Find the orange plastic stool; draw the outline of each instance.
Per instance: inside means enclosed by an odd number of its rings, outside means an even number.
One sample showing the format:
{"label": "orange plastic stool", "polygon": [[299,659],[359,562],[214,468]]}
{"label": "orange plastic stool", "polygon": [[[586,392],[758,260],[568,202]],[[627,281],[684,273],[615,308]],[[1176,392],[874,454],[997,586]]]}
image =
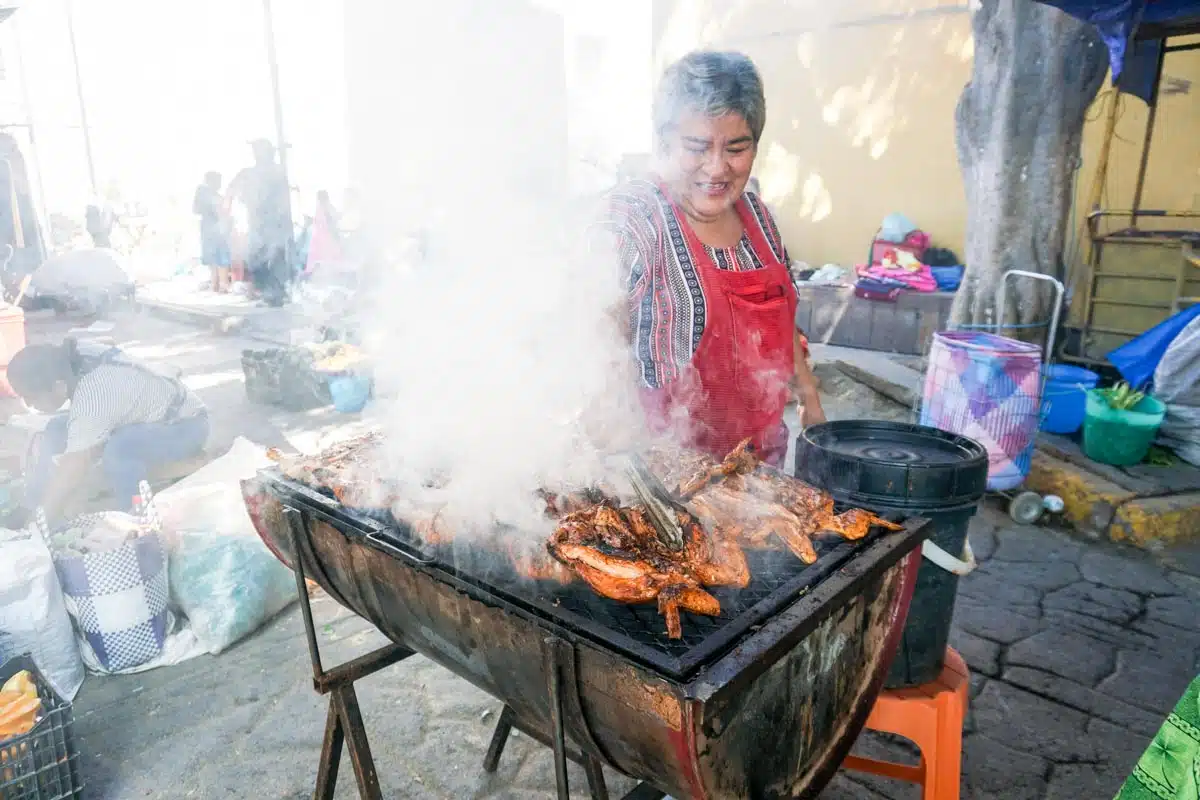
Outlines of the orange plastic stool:
{"label": "orange plastic stool", "polygon": [[866,724],[866,729],[900,735],[915,743],[921,751],[921,763],[915,766],[849,755],[841,765],[846,769],[917,783],[923,787],[923,800],[958,800],[960,793],[963,724],[968,702],[969,672],[959,653],[948,647],[943,671],[935,681],[915,687],[883,691],[878,697]]}

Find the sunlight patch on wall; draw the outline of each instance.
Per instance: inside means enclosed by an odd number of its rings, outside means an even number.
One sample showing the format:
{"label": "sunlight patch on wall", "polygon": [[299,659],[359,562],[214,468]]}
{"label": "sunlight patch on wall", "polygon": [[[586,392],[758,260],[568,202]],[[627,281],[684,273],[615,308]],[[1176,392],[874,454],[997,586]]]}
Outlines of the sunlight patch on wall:
{"label": "sunlight patch on wall", "polygon": [[819,222],[830,216],[832,212],[832,198],[821,177],[816,173],[810,173],[805,180],[801,190],[801,205],[799,213],[801,217],[807,218],[814,222]]}
{"label": "sunlight patch on wall", "polygon": [[763,200],[769,204],[779,204],[793,195],[799,182],[800,166],[798,157],[790,153],[777,142],[772,142],[760,157],[757,173]]}
{"label": "sunlight patch on wall", "polygon": [[945,43],[944,52],[949,56],[957,59],[964,63],[970,62],[973,58],[974,52],[974,43],[973,36],[968,33],[954,32],[948,38]]}
{"label": "sunlight patch on wall", "polygon": [[885,154],[889,145],[890,134],[897,128],[900,121],[896,100],[899,88],[899,78],[894,75],[886,85],[878,85],[875,77],[870,77],[859,87],[844,86],[837,89],[830,100],[822,109],[822,117],[826,124],[837,126],[845,122],[845,131],[854,147],[866,147],[872,158],[877,160]]}

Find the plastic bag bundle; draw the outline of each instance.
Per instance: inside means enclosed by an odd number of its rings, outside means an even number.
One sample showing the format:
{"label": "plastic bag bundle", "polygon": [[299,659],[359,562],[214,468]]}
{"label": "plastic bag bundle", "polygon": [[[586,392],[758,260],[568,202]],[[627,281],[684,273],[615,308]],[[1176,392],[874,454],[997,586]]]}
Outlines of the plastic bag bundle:
{"label": "plastic bag bundle", "polygon": [[156,497],[155,503],[171,542],[170,575],[172,604],[188,617],[199,643],[209,652],[216,655],[251,633],[296,599],[295,575],[273,556],[256,533],[245,507],[240,482],[271,462],[264,449],[239,437],[229,452]]}
{"label": "plastic bag bundle", "polygon": [[1200,316],[1196,316],[1171,342],[1157,366],[1154,375],[1154,396],[1166,404],[1166,415],[1159,431],[1159,443],[1173,450],[1179,457],[1200,467]]}
{"label": "plastic bag bundle", "polygon": [[178,533],[177,544],[170,563],[170,581],[172,601],[189,619],[200,643],[212,654],[218,654],[253,631],[296,599],[296,585],[293,573],[272,556],[259,539],[236,535],[221,535],[206,531],[186,531]]}
{"label": "plastic bag bundle", "polygon": [[0,646],[8,656],[29,653],[42,673],[61,697],[72,700],[83,682],[85,672],[50,551],[38,533],[32,530],[24,531],[0,530],[0,630],[4,634]]}

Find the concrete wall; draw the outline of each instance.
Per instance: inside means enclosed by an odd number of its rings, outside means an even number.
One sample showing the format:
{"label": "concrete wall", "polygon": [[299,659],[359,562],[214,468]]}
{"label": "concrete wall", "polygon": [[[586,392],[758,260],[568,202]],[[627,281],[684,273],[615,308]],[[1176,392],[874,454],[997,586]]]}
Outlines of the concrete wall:
{"label": "concrete wall", "polygon": [[[973,50],[968,3],[949,0],[847,0],[838,4],[811,0],[655,0],[656,74],[669,60],[698,47],[737,49],[753,57],[763,73],[768,99],[768,121],[756,168],[766,199],[773,205],[794,258],[814,263],[856,264],[865,258],[869,241],[885,214],[900,210],[933,235],[936,243],[960,251],[965,232],[964,195],[955,152],[954,111],[961,88],[969,78]],[[1190,91],[1162,98],[1144,206],[1200,209],[1200,147],[1195,143],[1200,121],[1200,51],[1168,56],[1166,76],[1192,82]],[[1145,105],[1126,97],[1114,147],[1107,195],[1112,206],[1129,206],[1145,120]],[[1086,130],[1080,190],[1084,197],[1093,172],[1103,120],[1094,119]]]}

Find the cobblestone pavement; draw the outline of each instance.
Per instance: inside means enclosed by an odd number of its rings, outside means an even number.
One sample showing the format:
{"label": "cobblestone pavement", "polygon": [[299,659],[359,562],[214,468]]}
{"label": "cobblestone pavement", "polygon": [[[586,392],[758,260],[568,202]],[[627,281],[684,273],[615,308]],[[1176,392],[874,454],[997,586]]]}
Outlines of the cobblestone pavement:
{"label": "cobblestone pavement", "polygon": [[[1014,526],[996,510],[986,509],[976,519],[970,536],[981,567],[961,582],[952,641],[972,669],[971,705],[965,741],[963,798],[1082,800],[1111,797],[1198,669],[1200,578],[1160,568],[1140,553],[1126,553],[1043,528]],[[225,654],[135,676],[88,679],[75,705],[87,776],[96,798],[306,797],[310,794],[323,730],[324,704],[312,690],[299,613],[294,606],[260,633]],[[386,798],[551,799],[554,773],[548,751],[520,735],[508,746],[498,774],[486,776],[479,767],[500,704],[419,655],[359,683],[359,694]],[[327,665],[351,658],[384,641],[371,626],[322,597],[314,604]],[[822,796],[834,800],[919,798],[916,788],[869,776],[840,774]],[[876,736],[858,743],[862,753],[911,759],[913,750]],[[354,798],[353,773],[344,762],[339,797]],[[610,775],[613,797],[630,787],[627,779]],[[575,797],[583,797],[584,775],[574,773]]]}
{"label": "cobblestone pavement", "polygon": [[[964,798],[1046,798],[1052,800],[1112,797],[1200,667],[1200,578],[1160,568],[1140,552],[1121,551],[1043,528],[1017,526],[992,509],[975,519],[970,538],[981,567],[960,582],[951,642],[971,668],[971,703],[965,731]],[[824,795],[833,798],[904,798],[920,796],[886,780],[844,775]],[[861,745],[867,754],[904,753],[904,747],[874,739]]]}

